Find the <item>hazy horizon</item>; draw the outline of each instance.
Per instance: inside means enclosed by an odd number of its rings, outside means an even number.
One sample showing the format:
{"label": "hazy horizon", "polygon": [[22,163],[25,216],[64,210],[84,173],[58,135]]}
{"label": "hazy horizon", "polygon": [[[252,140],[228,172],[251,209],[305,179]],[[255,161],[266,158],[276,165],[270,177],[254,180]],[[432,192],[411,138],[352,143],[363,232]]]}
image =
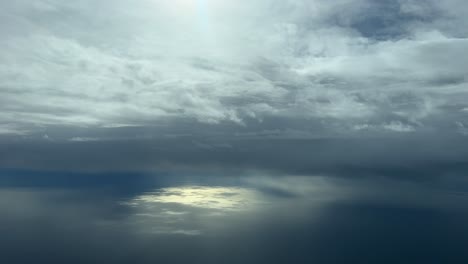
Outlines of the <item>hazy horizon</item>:
{"label": "hazy horizon", "polygon": [[438,263],[467,263],[468,207],[468,101],[468,3],[461,0],[126,0],[14,0],[0,0],[0,262],[8,264],[25,263]]}

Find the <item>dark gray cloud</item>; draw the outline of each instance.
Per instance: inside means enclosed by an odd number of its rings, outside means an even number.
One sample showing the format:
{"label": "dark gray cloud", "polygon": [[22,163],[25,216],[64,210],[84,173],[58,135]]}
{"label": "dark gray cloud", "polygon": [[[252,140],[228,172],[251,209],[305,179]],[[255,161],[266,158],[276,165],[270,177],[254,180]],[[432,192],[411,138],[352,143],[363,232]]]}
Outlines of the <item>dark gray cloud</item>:
{"label": "dark gray cloud", "polygon": [[164,169],[172,169],[178,171],[191,170],[222,169],[233,174],[253,170],[266,171],[279,174],[322,175],[333,175],[343,177],[364,177],[376,175],[405,179],[409,181],[421,181],[453,175],[464,176],[467,166],[467,159],[466,137],[453,135],[452,137],[438,138],[421,134],[404,137],[362,139],[336,138],[313,139],[295,138],[287,139],[277,138],[278,134],[282,136],[285,133],[272,131],[264,134],[265,139],[257,140],[257,134],[252,138],[248,133],[236,139],[212,136],[208,137],[179,136],[175,138],[163,137],[158,139],[108,140],[94,140],[94,136],[69,140],[54,140],[52,135],[39,141],[13,141],[3,142],[0,154],[1,166],[5,168],[43,169],[57,171],[88,171],[92,172],[105,171],[123,172],[132,171],[149,172]]}

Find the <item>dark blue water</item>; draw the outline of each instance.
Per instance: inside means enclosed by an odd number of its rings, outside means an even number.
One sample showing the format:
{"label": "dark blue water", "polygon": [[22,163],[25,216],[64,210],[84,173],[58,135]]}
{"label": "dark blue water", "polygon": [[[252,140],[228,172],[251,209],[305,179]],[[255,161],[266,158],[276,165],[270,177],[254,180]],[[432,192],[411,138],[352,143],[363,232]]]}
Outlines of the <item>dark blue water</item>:
{"label": "dark blue water", "polygon": [[267,263],[468,263],[468,197],[464,191],[465,185],[459,182],[446,185],[423,182],[405,182],[388,178],[368,177],[361,179],[332,178],[324,176],[285,176],[256,172],[228,175],[218,172],[203,173],[199,171],[191,173],[164,172],[149,174],[127,173],[103,173],[87,174],[48,172],[2,171],[0,178],[0,263]]}

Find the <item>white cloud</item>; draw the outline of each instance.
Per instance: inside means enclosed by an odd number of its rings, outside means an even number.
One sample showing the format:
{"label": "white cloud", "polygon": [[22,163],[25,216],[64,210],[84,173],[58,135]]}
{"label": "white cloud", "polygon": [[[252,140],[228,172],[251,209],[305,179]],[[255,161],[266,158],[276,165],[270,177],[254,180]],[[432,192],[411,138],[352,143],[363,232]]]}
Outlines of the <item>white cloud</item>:
{"label": "white cloud", "polygon": [[411,132],[415,131],[415,128],[413,126],[407,125],[397,121],[393,121],[388,124],[385,124],[383,127],[386,129],[397,132]]}
{"label": "white cloud", "polygon": [[[259,123],[269,118],[289,120],[296,119],[342,125],[329,125],[328,130],[342,130],[346,127],[359,127],[369,121],[384,124],[383,128],[396,132],[413,131],[425,126],[438,126],[432,120],[449,106],[467,99],[468,40],[459,26],[468,21],[456,5],[466,5],[455,0],[445,2],[394,0],[396,7],[364,0],[316,1],[289,0],[227,1],[206,1],[206,6],[198,6],[192,1],[133,1],[125,0],[96,2],[87,0],[68,2],[52,0],[31,2],[27,1],[10,2],[0,1],[2,8],[0,54],[0,122],[32,127],[59,125],[93,127],[136,126],[151,126],[163,120],[181,120],[192,119],[205,124],[221,126],[225,121],[247,127],[251,119]],[[365,17],[377,15],[383,11],[393,26],[374,23]],[[411,123],[418,123],[417,127],[394,123],[395,116]]]}
{"label": "white cloud", "polygon": [[69,141],[76,142],[87,142],[97,141],[101,140],[98,138],[82,137],[74,137],[70,139],[69,140]]}
{"label": "white cloud", "polygon": [[30,132],[25,130],[24,130],[13,125],[0,125],[0,135],[26,135]]}
{"label": "white cloud", "polygon": [[381,124],[376,125],[372,124],[358,124],[353,126],[353,129],[357,131],[379,131],[385,130],[395,132],[407,133],[416,131],[416,129],[413,125],[405,124],[399,121],[390,121],[392,122]]}

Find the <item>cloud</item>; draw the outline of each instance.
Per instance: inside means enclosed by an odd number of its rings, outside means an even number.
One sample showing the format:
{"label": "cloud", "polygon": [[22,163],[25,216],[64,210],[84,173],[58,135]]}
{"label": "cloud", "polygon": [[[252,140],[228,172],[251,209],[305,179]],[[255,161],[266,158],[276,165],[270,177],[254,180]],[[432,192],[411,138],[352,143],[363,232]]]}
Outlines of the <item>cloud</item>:
{"label": "cloud", "polygon": [[[282,132],[265,133],[262,139],[258,139],[258,134],[234,135],[226,137],[183,136],[171,137],[158,136],[154,138],[141,139],[143,135],[111,140],[87,141],[71,141],[49,134],[55,140],[35,139],[18,140],[4,139],[0,149],[0,166],[4,168],[20,168],[26,170],[34,170],[80,172],[110,172],[123,173],[130,172],[147,173],[164,170],[185,174],[189,172],[210,173],[224,172],[219,177],[237,175],[256,170],[274,175],[324,175],[334,178],[343,178],[390,177],[414,182],[443,178],[451,175],[462,178],[468,165],[466,161],[467,152],[466,137],[462,134],[463,130],[454,124],[455,133],[446,137],[434,138],[431,134],[427,135],[411,132],[403,125],[396,123],[386,128],[382,125],[367,128],[365,133],[369,135],[374,133],[374,137],[362,138],[361,131],[355,131],[354,138],[318,138],[294,134],[288,139],[281,138]],[[201,135],[207,134],[202,130]]]}
{"label": "cloud", "polygon": [[78,142],[84,142],[93,141],[97,141],[100,139],[96,138],[82,137],[74,137],[68,140],[71,140],[69,141]]}
{"label": "cloud", "polygon": [[[468,148],[468,7],[465,0],[252,0],[139,0],[64,1],[56,0],[0,0],[0,223],[0,246],[7,250],[0,258],[13,258],[20,262],[71,263],[75,262],[126,263],[216,263],[355,262],[384,263],[376,255],[391,263],[405,261],[454,263],[465,256],[466,240],[466,179]],[[434,256],[426,253],[435,247]]]}
{"label": "cloud", "polygon": [[19,128],[16,126],[8,124],[0,126],[0,135],[24,135],[28,134],[28,131],[23,130],[20,128]]}
{"label": "cloud", "polygon": [[[0,57],[4,63],[0,66],[1,120],[33,131],[56,126],[84,127],[135,126],[147,127],[169,120],[174,128],[188,119],[204,124],[216,124],[212,128],[222,131],[226,122],[253,128],[255,122],[260,134],[264,119],[292,120],[330,124],[325,127],[289,127],[306,133],[322,130],[321,135],[353,132],[352,127],[371,122],[390,124],[394,122],[408,123],[415,130],[446,130],[436,119],[440,114],[452,118],[451,105],[466,108],[466,59],[467,36],[459,26],[467,21],[457,1],[365,1],[261,1],[253,3],[226,1],[219,3],[208,0],[202,8],[189,1],[140,1],[136,3],[125,0],[95,3],[84,0],[76,2],[46,1],[9,3],[2,0],[3,25],[0,29],[3,41],[0,45]],[[411,95],[404,105],[394,100]],[[13,23],[16,30],[10,30]]]}
{"label": "cloud", "polygon": [[[0,163],[2,167],[31,169],[145,171],[156,169],[160,166],[173,168],[218,167],[267,170],[294,173],[314,173],[341,174],[344,170],[370,171],[388,175],[392,169],[435,175],[452,164],[457,173],[464,165],[467,107],[467,33],[459,27],[466,22],[461,2],[392,0],[380,1],[289,1],[261,0],[253,2],[237,1],[206,1],[204,7],[190,1],[102,1],[97,3],[87,0],[67,2],[51,0],[32,3],[26,1],[2,2],[0,57],[0,137],[2,146]],[[441,166],[429,169],[424,166],[428,160]]]}

